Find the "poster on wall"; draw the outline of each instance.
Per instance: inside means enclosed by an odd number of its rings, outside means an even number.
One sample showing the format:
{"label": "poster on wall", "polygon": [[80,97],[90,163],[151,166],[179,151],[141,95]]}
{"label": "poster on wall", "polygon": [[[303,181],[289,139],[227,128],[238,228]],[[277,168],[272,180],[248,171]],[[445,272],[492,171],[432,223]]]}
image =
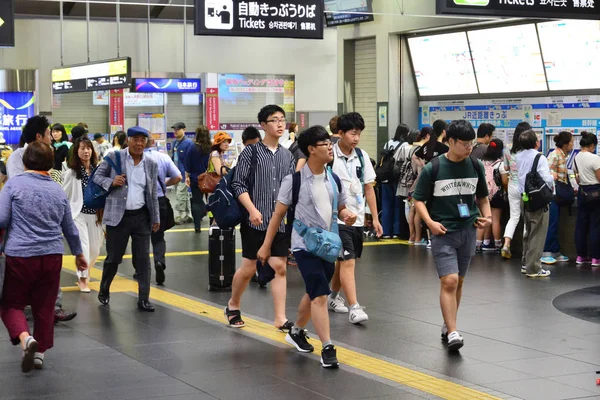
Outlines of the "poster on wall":
{"label": "poster on wall", "polygon": [[324,9],[322,0],[296,0],[283,3],[278,0],[263,0],[259,1],[237,0],[195,0],[195,17],[194,31],[195,35],[234,36],[270,37],[281,38],[318,39],[323,39],[324,25]]}
{"label": "poster on wall", "polygon": [[110,89],[109,115],[109,119],[110,133],[113,134],[119,131],[124,130],[124,95],[122,89]]}
{"label": "poster on wall", "polygon": [[[165,102],[163,93],[144,93],[130,92],[129,89],[122,89],[124,94],[124,107],[141,107],[164,106]],[[93,105],[100,105],[104,106],[109,105],[110,91],[106,90],[107,91],[93,91]]]}
{"label": "poster on wall", "polygon": [[21,136],[22,128],[30,117],[34,116],[35,108],[35,96],[33,92],[5,92],[0,94],[0,132],[3,136],[7,144],[12,145],[17,145]]}

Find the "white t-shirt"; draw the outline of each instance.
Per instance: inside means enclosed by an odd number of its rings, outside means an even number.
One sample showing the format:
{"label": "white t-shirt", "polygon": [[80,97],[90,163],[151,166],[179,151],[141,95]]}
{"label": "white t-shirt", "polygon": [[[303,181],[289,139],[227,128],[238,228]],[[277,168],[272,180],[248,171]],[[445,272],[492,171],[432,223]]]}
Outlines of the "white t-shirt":
{"label": "white t-shirt", "polygon": [[313,175],[312,195],[313,195],[314,202],[319,213],[323,219],[328,225],[330,228],[333,214],[332,205],[329,195],[329,191],[327,189],[325,181],[325,171],[321,175]]}
{"label": "white t-shirt", "polygon": [[[361,169],[361,164],[355,150],[348,156],[344,155],[339,147],[339,142],[334,145],[333,151],[334,155],[333,172],[338,175],[347,194],[347,208],[358,217],[353,227],[364,227],[365,202],[364,191],[360,179],[357,175],[357,170]],[[361,149],[364,161],[364,167],[362,170],[364,185],[375,183],[376,175],[369,156],[365,151]],[[344,224],[344,222],[338,219],[338,224]]]}
{"label": "white t-shirt", "polygon": [[595,171],[600,169],[600,158],[598,155],[585,151],[587,152],[579,152],[575,158],[575,162],[573,166],[575,171],[579,174],[579,185],[591,185],[600,184],[600,183],[596,177]]}

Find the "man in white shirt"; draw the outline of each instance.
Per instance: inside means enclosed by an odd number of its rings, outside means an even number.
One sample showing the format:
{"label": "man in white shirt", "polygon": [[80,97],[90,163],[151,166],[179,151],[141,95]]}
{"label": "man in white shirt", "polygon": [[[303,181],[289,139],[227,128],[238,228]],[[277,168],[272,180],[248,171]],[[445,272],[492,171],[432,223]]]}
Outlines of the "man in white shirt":
{"label": "man in white shirt", "polygon": [[347,206],[350,211],[357,216],[356,221],[352,227],[344,226],[344,221],[338,221],[340,234],[343,244],[343,253],[336,266],[335,274],[332,280],[331,286],[332,292],[328,299],[328,308],[334,312],[345,313],[349,311],[339,293],[342,287],[350,305],[349,322],[355,324],[368,321],[368,317],[357,301],[355,278],[355,268],[356,260],[362,256],[365,212],[365,198],[373,217],[373,225],[379,238],[383,235],[383,230],[378,218],[376,199],[373,186],[376,176],[368,154],[357,147],[362,132],[365,128],[364,120],[359,113],[353,112],[340,116],[336,123],[340,139],[334,146],[333,151],[334,155],[333,172],[339,176],[348,195]]}

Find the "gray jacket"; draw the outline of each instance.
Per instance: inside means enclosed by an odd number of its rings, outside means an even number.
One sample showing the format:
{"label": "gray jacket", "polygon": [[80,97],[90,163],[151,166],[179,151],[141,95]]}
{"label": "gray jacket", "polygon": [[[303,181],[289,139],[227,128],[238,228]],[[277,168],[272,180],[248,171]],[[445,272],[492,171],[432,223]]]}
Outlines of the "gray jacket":
{"label": "gray jacket", "polygon": [[[103,223],[109,226],[117,226],[122,220],[125,210],[128,192],[127,183],[121,187],[111,187],[117,173],[108,162],[103,162],[99,165],[94,177],[94,182],[110,192],[106,200],[103,218]],[[156,162],[150,157],[144,156],[144,165],[146,177],[145,202],[149,212],[153,224],[160,222],[157,192],[158,170]],[[118,151],[120,152],[122,172],[127,176],[127,155],[128,149]],[[111,152],[108,156],[116,163],[116,152]]]}

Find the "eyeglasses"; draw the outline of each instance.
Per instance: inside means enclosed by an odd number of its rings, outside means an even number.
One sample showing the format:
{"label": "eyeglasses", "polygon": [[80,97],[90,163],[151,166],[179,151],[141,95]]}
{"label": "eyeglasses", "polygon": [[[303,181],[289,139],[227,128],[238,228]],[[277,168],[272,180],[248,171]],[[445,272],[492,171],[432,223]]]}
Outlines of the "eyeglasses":
{"label": "eyeglasses", "polygon": [[323,143],[319,143],[312,146],[317,147],[325,146],[330,147],[334,146],[333,145],[333,142],[329,141]]}
{"label": "eyeglasses", "polygon": [[456,139],[455,140],[456,143],[460,143],[465,149],[473,148],[477,143],[477,141],[475,140],[468,142],[466,142]]}
{"label": "eyeglasses", "polygon": [[270,122],[275,124],[276,125],[285,125],[287,121],[285,120],[287,119],[271,119],[273,120],[269,120],[265,121],[268,123]]}

